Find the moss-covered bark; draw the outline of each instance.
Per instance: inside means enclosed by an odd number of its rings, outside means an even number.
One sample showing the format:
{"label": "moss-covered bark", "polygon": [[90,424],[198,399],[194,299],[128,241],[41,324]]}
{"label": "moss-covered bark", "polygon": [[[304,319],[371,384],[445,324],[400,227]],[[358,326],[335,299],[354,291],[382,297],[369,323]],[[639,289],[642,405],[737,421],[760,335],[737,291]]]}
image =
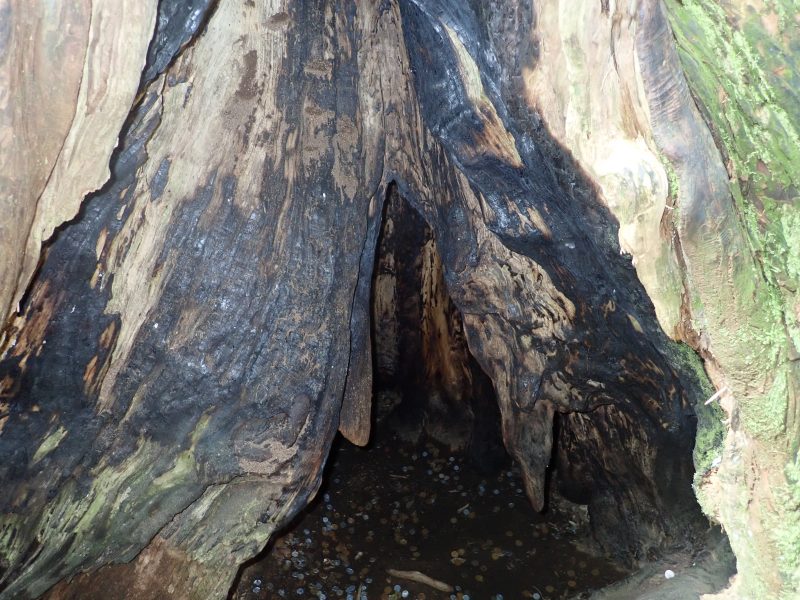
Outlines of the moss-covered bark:
{"label": "moss-covered bark", "polygon": [[[790,597],[800,586],[800,528],[797,523],[798,494],[796,471],[798,436],[800,316],[800,133],[800,4],[794,0],[716,2],[712,0],[668,0],[666,5],[685,77],[725,162],[736,227],[746,242],[746,252],[732,256],[734,295],[709,299],[700,295],[694,314],[704,316],[696,322],[698,329],[710,329],[714,351],[730,383],[735,400],[728,410],[732,423],[728,443],[730,460],[742,455],[735,449],[750,444],[751,467],[760,471],[775,493],[763,489],[765,482],[756,482],[752,493],[744,489],[747,475],[733,467],[722,476],[724,488],[729,492],[707,500],[729,530],[737,554],[743,591],[765,597]],[[753,381],[746,381],[736,373],[752,373]],[[780,575],[777,581],[770,574],[776,565]]]}

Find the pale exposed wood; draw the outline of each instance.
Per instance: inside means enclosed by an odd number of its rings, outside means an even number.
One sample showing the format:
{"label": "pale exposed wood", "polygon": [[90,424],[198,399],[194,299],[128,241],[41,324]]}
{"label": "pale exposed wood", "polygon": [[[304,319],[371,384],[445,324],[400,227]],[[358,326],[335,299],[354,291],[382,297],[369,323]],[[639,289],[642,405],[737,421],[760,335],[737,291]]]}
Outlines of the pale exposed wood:
{"label": "pale exposed wood", "polygon": [[3,323],[18,305],[39,260],[42,242],[50,237],[56,227],[75,216],[85,195],[101,187],[108,177],[108,162],[137,90],[155,20],[157,0],[82,0],[60,3],[42,3],[23,0],[1,0],[0,5],[0,159],[0,317]]}
{"label": "pale exposed wood", "polygon": [[636,43],[640,29],[637,24],[638,4],[591,2],[576,4],[567,0],[535,2],[537,28],[530,33],[541,51],[538,59],[523,67],[526,103],[540,111],[549,129],[560,142],[568,147],[602,192],[601,197],[620,222],[619,237],[621,249],[630,255],[639,277],[653,302],[662,328],[673,337],[679,337],[682,280],[672,224],[674,199],[670,195],[667,171],[659,156],[659,149],[654,142],[647,97],[640,80]]}
{"label": "pale exposed wood", "polygon": [[391,569],[387,569],[387,573],[391,576],[410,581],[422,584],[442,592],[449,592],[453,591],[453,587],[445,582],[435,579],[419,571],[407,571]]}
{"label": "pale exposed wood", "polygon": [[[53,242],[21,315],[8,330],[16,342],[4,355],[1,449],[12,459],[0,465],[9,482],[0,525],[7,570],[0,598],[42,593],[56,581],[121,560],[130,565],[104,568],[53,592],[98,597],[106,580],[136,582],[136,597],[212,597],[223,595],[238,564],[258,552],[316,490],[336,428],[358,443],[369,438],[369,293],[385,194],[392,181],[431,228],[441,265],[428,245],[425,293],[432,302],[449,297],[463,318],[468,347],[495,386],[506,447],[522,467],[531,503],[542,507],[556,412],[572,415],[584,439],[568,448],[576,479],[594,485],[588,498],[607,548],[629,556],[645,552],[676,519],[669,507],[691,505],[686,462],[692,441],[688,417],[697,383],[675,357],[675,347],[662,335],[641,287],[610,233],[615,226],[586,179],[499,77],[514,43],[526,43],[526,22],[498,24],[511,46],[483,37],[486,15],[403,0],[376,2],[221,1],[205,29],[160,77],[143,88],[110,186],[86,202],[83,216]],[[635,441],[640,453],[629,460],[605,456],[605,437]],[[426,332],[444,332],[455,312],[427,313]],[[501,71],[489,69],[479,41],[500,55]],[[678,491],[668,495],[657,477],[665,464]],[[426,346],[429,356],[448,356],[452,347],[446,342]],[[626,529],[603,521],[602,515],[614,510],[625,517]],[[452,390],[458,363],[445,375]],[[640,540],[620,529],[644,532]]]}

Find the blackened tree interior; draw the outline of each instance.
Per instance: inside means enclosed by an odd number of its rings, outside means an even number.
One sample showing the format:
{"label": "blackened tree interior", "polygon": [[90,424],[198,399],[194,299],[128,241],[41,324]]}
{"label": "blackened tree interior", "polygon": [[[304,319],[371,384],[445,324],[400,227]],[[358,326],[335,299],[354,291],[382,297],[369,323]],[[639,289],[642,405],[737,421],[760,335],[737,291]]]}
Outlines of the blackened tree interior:
{"label": "blackened tree interior", "polygon": [[375,389],[399,398],[398,427],[488,456],[505,451],[521,471],[528,500],[535,510],[545,509],[549,486],[588,509],[596,543],[628,565],[641,566],[677,546],[699,544],[709,519],[728,530],[739,570],[729,593],[777,599],[800,585],[797,436],[800,419],[797,178],[796,22],[791,0],[766,7],[701,0],[657,0],[635,3],[506,0],[491,4],[445,0],[346,1],[220,0],[85,2],[48,9],[19,0],[0,2],[0,107],[2,210],[0,401],[0,598],[71,597],[209,598],[227,595],[240,565],[257,554],[316,494],[336,431],[357,445],[369,442]]}

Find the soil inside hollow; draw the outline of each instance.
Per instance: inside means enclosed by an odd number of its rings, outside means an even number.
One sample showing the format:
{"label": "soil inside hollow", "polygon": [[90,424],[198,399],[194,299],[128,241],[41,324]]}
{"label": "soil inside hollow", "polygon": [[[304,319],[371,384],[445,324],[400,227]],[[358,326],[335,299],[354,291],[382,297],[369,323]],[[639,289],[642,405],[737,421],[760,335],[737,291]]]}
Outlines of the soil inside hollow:
{"label": "soil inside hollow", "polygon": [[[329,460],[325,480],[316,498],[281,537],[277,538],[267,553],[244,567],[232,597],[237,600],[276,598],[333,598],[502,599],[536,598],[550,599],[574,597],[622,579],[627,574],[609,559],[592,555],[588,549],[587,518],[583,508],[554,498],[545,514],[534,512],[526,498],[519,470],[509,463],[491,472],[480,471],[462,454],[454,454],[433,441],[415,445],[390,435],[362,449],[338,438]],[[452,592],[439,591],[427,585],[390,575],[388,569],[419,572],[453,587]]]}

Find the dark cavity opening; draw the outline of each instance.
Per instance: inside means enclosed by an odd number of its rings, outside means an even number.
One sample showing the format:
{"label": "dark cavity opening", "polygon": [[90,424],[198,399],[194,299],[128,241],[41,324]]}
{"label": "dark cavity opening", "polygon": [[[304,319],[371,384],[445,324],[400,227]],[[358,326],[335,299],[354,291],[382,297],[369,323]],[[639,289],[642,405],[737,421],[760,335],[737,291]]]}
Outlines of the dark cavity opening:
{"label": "dark cavity opening", "polygon": [[535,512],[526,497],[520,471],[507,454],[502,440],[500,414],[492,383],[469,352],[459,313],[448,294],[433,234],[423,218],[391,186],[389,190],[377,249],[372,289],[373,397],[373,431],[369,444],[361,449],[336,436],[318,495],[261,556],[243,566],[231,597],[242,600],[269,598],[376,598],[473,599],[565,598],[607,585],[624,577],[624,568],[592,546],[587,508],[560,497],[551,485],[546,511]]}
{"label": "dark cavity opening", "polygon": [[381,232],[378,241],[372,288],[372,329],[374,389],[374,411],[379,437],[383,431],[389,431],[405,443],[418,444],[430,439],[453,452],[465,454],[478,469],[489,472],[502,468],[510,462],[502,441],[499,410],[490,378],[484,373],[469,350],[462,323],[462,318],[449,296],[433,233],[421,215],[391,186],[388,192]]}

